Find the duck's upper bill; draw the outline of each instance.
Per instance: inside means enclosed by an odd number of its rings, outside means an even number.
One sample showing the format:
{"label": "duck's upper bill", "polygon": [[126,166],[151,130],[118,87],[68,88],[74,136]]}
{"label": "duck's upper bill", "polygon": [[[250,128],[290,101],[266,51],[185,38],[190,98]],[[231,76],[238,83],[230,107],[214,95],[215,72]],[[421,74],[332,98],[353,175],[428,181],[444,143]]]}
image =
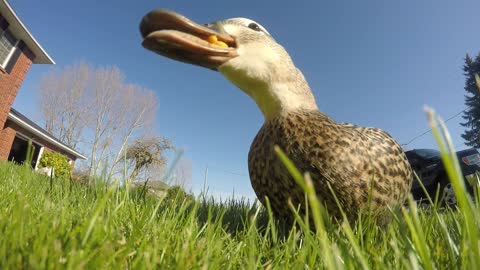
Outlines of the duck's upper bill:
{"label": "duck's upper bill", "polygon": [[221,23],[215,23],[203,25],[196,23],[182,15],[169,10],[159,9],[150,12],[144,16],[140,24],[140,29],[143,39],[142,45],[146,48],[159,54],[175,60],[202,66],[216,70],[218,66],[237,56],[235,39],[223,31]]}

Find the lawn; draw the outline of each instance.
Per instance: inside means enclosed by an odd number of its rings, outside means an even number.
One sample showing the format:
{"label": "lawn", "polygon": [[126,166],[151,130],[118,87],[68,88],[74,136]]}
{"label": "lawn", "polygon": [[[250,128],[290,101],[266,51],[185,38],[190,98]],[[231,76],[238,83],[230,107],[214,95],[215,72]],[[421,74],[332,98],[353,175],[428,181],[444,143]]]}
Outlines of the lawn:
{"label": "lawn", "polygon": [[[310,192],[308,178],[303,182],[315,221],[315,229],[310,230],[301,217],[297,220],[299,224],[290,231],[284,231],[270,216],[269,211],[241,200],[218,202],[201,197],[193,198],[182,193],[171,193],[162,200],[147,195],[141,190],[132,192],[116,185],[89,187],[58,179],[50,179],[32,172],[29,168],[4,162],[0,164],[0,227],[2,234],[0,241],[0,269],[246,269],[480,269],[479,238],[480,204],[477,199],[471,199],[462,193],[464,189],[455,169],[455,164],[447,153],[445,141],[439,140],[456,191],[459,204],[458,209],[441,209],[435,206],[428,209],[419,209],[412,201],[403,209],[395,212],[395,218],[387,228],[378,228],[366,216],[355,225],[332,223],[321,207],[315,203],[315,196]],[[440,132],[435,130],[438,139]]]}

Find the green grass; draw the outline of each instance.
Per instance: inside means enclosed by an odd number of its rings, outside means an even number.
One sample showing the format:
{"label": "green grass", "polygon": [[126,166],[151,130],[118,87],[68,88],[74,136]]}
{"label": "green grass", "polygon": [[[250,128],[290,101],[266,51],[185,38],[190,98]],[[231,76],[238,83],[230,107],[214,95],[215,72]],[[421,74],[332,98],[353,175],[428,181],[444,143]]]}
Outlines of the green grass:
{"label": "green grass", "polygon": [[[392,223],[386,228],[378,228],[366,217],[355,225],[346,223],[332,224],[321,205],[316,200],[308,175],[304,177],[292,167],[290,168],[306,192],[313,224],[298,216],[298,226],[287,232],[272,219],[270,211],[242,201],[220,202],[171,194],[162,200],[141,193],[99,185],[95,189],[55,179],[50,186],[50,179],[38,175],[27,168],[4,162],[0,164],[0,269],[116,269],[120,268],[135,269],[316,269],[320,268],[337,269],[480,269],[479,239],[479,200],[467,197],[454,155],[449,155],[449,145],[442,130],[435,129],[459,203],[458,209],[439,210],[436,206],[425,210],[419,209],[411,199],[407,207],[396,212]],[[430,114],[432,125],[436,120],[435,116]]]}

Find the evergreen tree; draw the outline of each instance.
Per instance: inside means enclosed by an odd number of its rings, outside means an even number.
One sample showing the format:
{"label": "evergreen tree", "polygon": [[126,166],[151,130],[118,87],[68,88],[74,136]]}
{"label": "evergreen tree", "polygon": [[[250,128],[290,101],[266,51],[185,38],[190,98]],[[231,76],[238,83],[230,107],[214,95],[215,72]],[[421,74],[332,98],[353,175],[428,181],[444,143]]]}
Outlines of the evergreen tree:
{"label": "evergreen tree", "polygon": [[465,85],[464,89],[466,90],[465,101],[466,109],[465,109],[462,117],[466,121],[461,125],[467,128],[461,136],[466,142],[465,144],[476,148],[480,148],[480,85],[477,85],[476,78],[478,79],[478,74],[480,74],[480,54],[473,60],[468,54],[465,58],[465,64],[463,68],[466,79]]}

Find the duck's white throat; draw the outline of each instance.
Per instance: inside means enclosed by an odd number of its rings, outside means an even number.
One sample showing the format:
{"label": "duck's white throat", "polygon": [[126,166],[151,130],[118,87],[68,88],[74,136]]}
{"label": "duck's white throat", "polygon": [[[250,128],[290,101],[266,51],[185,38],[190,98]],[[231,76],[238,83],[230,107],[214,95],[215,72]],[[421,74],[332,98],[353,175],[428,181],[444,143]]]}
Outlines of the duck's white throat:
{"label": "duck's white throat", "polygon": [[300,71],[296,70],[296,76],[289,75],[285,77],[281,76],[276,78],[270,75],[266,81],[264,76],[261,80],[258,76],[253,76],[242,70],[236,69],[229,65],[219,69],[220,72],[230,81],[251,97],[255,101],[267,121],[282,113],[303,110],[307,111],[314,110],[318,110],[314,97]]}

